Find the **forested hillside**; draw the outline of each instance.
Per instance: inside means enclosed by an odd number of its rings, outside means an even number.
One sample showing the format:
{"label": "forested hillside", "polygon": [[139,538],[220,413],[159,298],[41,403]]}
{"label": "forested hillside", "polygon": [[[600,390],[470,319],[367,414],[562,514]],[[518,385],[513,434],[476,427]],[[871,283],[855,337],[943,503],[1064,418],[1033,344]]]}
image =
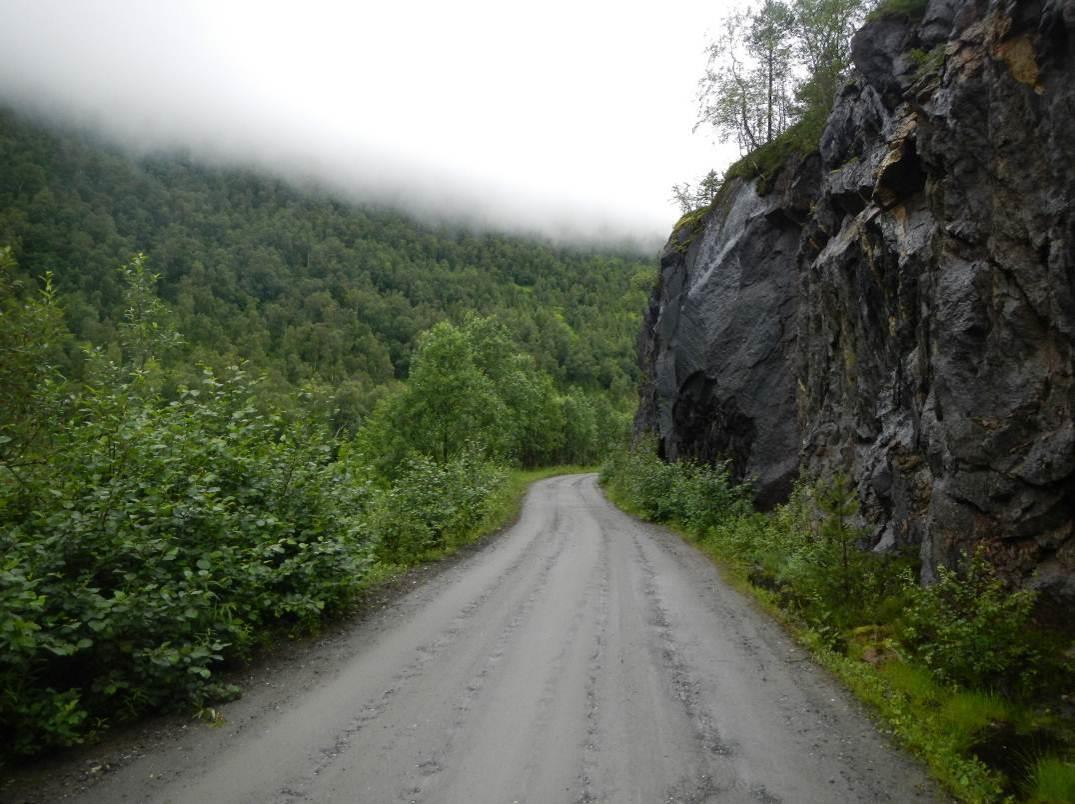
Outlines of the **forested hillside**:
{"label": "forested hillside", "polygon": [[[416,335],[444,318],[460,320],[465,312],[495,314],[521,348],[560,385],[610,391],[617,400],[632,394],[636,383],[634,339],[655,266],[638,255],[599,253],[491,234],[479,234],[420,224],[396,212],[360,207],[250,171],[209,168],[173,154],[135,159],[78,133],[49,130],[8,110],[0,110],[0,241],[11,246],[23,277],[36,279],[51,271],[74,338],[97,345],[115,344],[122,315],[122,280],[118,269],[137,252],[145,252],[186,346],[170,358],[174,364],[222,367],[246,359],[252,372],[269,375],[263,390],[285,403],[292,391],[309,386],[332,393],[346,425],[369,410],[372,388],[406,375]],[[68,373],[79,373],[79,351],[69,347]]]}
{"label": "forested hillside", "polygon": [[280,635],[350,610],[357,594],[408,566],[446,553],[503,523],[526,483],[520,467],[596,462],[628,429],[634,380],[634,338],[652,271],[645,260],[418,225],[396,213],[362,209],[248,172],[207,168],[170,156],[137,161],[72,134],[51,133],[5,111],[0,122],[0,758],[79,743],[146,711],[179,707],[200,709],[237,693],[219,675]]}

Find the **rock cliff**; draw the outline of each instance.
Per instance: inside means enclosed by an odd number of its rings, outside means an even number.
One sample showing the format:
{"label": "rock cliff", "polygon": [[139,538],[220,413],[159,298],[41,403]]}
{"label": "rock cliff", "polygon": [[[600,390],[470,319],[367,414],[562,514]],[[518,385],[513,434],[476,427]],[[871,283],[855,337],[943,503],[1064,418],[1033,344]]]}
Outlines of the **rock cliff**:
{"label": "rock cliff", "polygon": [[1075,601],[1075,207],[1075,0],[1032,2],[931,1],[921,21],[891,16],[868,23],[854,40],[852,75],[838,96],[815,155],[789,157],[773,176],[728,181],[711,210],[683,221],[669,240],[639,345],[644,378],[637,428],[656,433],[665,457],[730,458],[738,478],[752,477],[762,506],[783,500],[799,470],[815,477],[844,471],[854,479],[873,548],[912,547],[921,551],[926,581],[939,564],[953,564],[969,549],[982,547],[1013,577]]}

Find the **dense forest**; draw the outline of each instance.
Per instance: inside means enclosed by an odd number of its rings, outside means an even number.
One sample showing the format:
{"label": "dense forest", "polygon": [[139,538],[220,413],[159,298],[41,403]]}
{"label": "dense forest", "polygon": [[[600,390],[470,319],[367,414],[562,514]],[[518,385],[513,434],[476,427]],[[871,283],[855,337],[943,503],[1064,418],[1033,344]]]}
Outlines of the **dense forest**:
{"label": "dense forest", "polygon": [[[285,404],[299,388],[331,394],[347,427],[369,410],[373,389],[406,376],[417,335],[442,319],[461,320],[465,313],[495,314],[514,340],[559,386],[609,392],[618,403],[633,395],[637,376],[634,342],[655,266],[640,256],[557,247],[528,240],[422,224],[393,211],[363,207],[248,170],[210,168],[173,154],[133,158],[77,132],[50,130],[7,109],[0,114],[0,243],[11,246],[23,279],[38,280],[50,271],[74,342],[108,347],[117,343],[123,312],[123,283],[119,267],[144,251],[185,345],[169,358],[174,365],[225,367],[241,360],[266,377],[264,390]],[[73,343],[69,348],[67,374],[79,377],[82,353]]]}
{"label": "dense forest", "polygon": [[119,722],[162,708],[202,708],[238,692],[220,677],[277,637],[349,610],[364,590],[412,564],[442,555],[503,522],[522,489],[525,468],[571,463],[594,465],[627,432],[636,378],[634,343],[654,266],[635,255],[581,251],[503,236],[421,225],[395,212],[362,208],[247,171],[215,169],[169,155],[134,159],[75,133],[56,133],[4,111],[0,118],[0,600],[0,754],[26,755],[85,741]]}

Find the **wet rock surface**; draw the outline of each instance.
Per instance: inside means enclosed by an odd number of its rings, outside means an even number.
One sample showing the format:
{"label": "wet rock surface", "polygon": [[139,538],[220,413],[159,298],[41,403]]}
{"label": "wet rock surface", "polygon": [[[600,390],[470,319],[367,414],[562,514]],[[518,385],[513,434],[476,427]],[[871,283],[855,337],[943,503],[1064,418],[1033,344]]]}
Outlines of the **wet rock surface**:
{"label": "wet rock surface", "polygon": [[813,476],[848,471],[854,479],[873,546],[920,549],[927,579],[938,564],[954,564],[966,551],[982,548],[1013,578],[1041,587],[1062,600],[1075,601],[1075,435],[1073,431],[1075,334],[1075,2],[986,3],[934,0],[920,23],[895,17],[870,23],[855,39],[855,72],[838,97],[814,160],[795,161],[763,195],[754,183],[733,183],[701,224],[674,234],[662,258],[661,278],[643,330],[641,355],[645,374],[638,429],[656,431],[666,456],[730,457],[739,477],[756,476],[760,503],[779,501],[799,466]]}
{"label": "wet rock surface", "polygon": [[660,281],[648,314],[642,347],[650,385],[645,389],[640,420],[658,428],[666,458],[711,461],[723,457],[732,458],[736,479],[753,479],[759,504],[770,505],[786,497],[797,470],[799,433],[792,365],[798,290],[794,266],[811,195],[816,192],[818,159],[813,158],[783,172],[767,195],[759,195],[752,183],[735,182],[723,195],[723,200],[700,228],[675,234],[662,254]]}

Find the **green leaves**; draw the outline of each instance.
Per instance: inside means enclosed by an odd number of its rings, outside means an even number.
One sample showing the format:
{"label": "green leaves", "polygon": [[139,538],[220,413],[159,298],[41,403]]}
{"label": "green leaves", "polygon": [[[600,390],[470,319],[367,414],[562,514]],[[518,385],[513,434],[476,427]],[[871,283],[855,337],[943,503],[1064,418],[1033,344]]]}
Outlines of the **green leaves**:
{"label": "green leaves", "polygon": [[913,601],[902,618],[901,637],[911,652],[942,679],[965,686],[1027,692],[1040,682],[1044,660],[1036,642],[1031,618],[1036,595],[1030,590],[1010,591],[982,555],[974,555],[958,570],[938,568],[938,581],[927,587],[913,586]]}
{"label": "green leaves", "polygon": [[[751,156],[795,127],[809,121],[814,138],[804,152],[814,149],[821,130],[820,123],[831,109],[839,80],[850,61],[851,38],[862,22],[867,5],[861,0],[795,0],[786,4],[775,0],[763,0],[755,6],[728,14],[721,22],[721,33],[707,48],[709,59],[698,89],[698,125],[712,124],[724,141],[735,137],[742,153]],[[726,172],[725,179],[745,172],[743,161]]]}
{"label": "green leaves", "polygon": [[626,433],[629,414],[615,409],[606,396],[573,389],[560,394],[551,376],[537,368],[533,358],[517,350],[503,325],[494,318],[469,317],[461,327],[443,321],[421,336],[410,379],[384,397],[357,436],[357,449],[362,458],[388,480],[396,478],[410,455],[422,455],[444,464],[465,452],[475,451],[493,460],[508,461],[530,467],[558,463],[592,463]]}
{"label": "green leaves", "polygon": [[466,537],[486,515],[490,501],[506,480],[506,473],[497,465],[484,459],[474,451],[467,451],[443,465],[423,456],[414,456],[406,462],[398,478],[386,489],[375,496],[366,523],[375,540],[378,559],[388,563],[414,563],[428,554],[451,546],[459,539]]}
{"label": "green leaves", "polygon": [[602,469],[602,479],[614,485],[618,493],[626,502],[645,516],[656,521],[680,521],[699,534],[727,520],[741,516],[750,511],[749,490],[732,482],[727,466],[723,464],[713,466],[689,462],[667,463],[657,456],[654,443],[639,444],[633,449],[615,452]]}
{"label": "green leaves", "polygon": [[17,483],[0,477],[0,689],[0,741],[25,753],[81,740],[90,717],[130,716],[146,709],[200,703],[216,691],[215,668],[247,654],[259,630],[275,625],[306,625],[345,603],[370,564],[370,543],[357,517],[364,508],[362,487],[351,480],[349,468],[334,463],[328,434],[313,424],[286,425],[272,416],[264,417],[249,403],[254,387],[239,369],[222,379],[206,373],[197,387],[162,406],[151,396],[134,396],[121,374],[78,400],[79,413],[50,435],[65,460],[35,465]]}

